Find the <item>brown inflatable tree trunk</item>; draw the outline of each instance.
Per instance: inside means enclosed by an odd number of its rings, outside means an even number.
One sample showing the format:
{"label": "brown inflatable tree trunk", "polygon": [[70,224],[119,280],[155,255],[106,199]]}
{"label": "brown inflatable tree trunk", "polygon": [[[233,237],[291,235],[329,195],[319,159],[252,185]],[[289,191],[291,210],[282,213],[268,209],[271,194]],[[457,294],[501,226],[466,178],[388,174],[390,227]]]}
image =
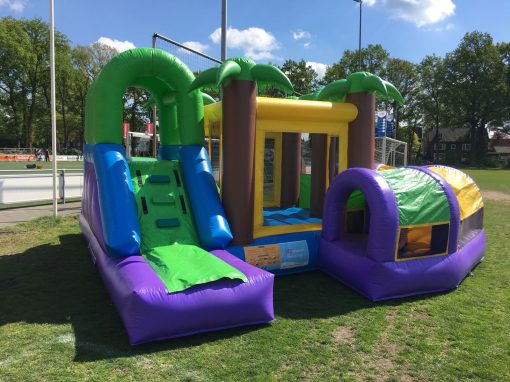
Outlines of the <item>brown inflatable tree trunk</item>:
{"label": "brown inflatable tree trunk", "polygon": [[233,244],[246,244],[253,241],[254,169],[255,130],[256,122],[256,98],[257,90],[255,81],[241,80],[232,80],[223,89],[222,107],[223,161],[222,200],[225,211],[234,239]]}
{"label": "brown inflatable tree trunk", "polygon": [[376,97],[375,93],[358,92],[356,93],[351,93],[347,95],[347,102],[354,104],[358,110],[357,118],[349,124],[348,139],[348,167],[362,167],[372,169],[374,168],[375,140],[375,124],[374,126],[375,115]]}
{"label": "brown inflatable tree trunk", "polygon": [[289,208],[297,205],[298,203],[300,188],[301,153],[301,134],[297,133],[282,133],[282,155],[281,178],[281,208]]}
{"label": "brown inflatable tree trunk", "polygon": [[330,142],[329,159],[328,157],[329,163],[328,167],[329,169],[329,182],[331,183],[334,178],[337,174],[338,168],[337,169],[338,161],[338,148],[339,138],[337,137],[332,137],[330,138]]}
{"label": "brown inflatable tree trunk", "polygon": [[327,165],[328,161],[327,154],[327,134],[310,134],[312,150],[311,169],[310,210],[310,215],[314,217],[322,217],[326,187]]}

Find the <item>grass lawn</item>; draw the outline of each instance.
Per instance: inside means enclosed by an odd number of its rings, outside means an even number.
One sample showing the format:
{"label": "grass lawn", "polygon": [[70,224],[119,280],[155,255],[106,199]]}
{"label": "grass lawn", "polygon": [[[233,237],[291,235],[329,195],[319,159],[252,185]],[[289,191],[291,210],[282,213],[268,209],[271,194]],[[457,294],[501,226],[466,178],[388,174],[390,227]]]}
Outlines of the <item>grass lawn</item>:
{"label": "grass lawn", "polygon": [[484,170],[476,169],[467,169],[465,170],[461,170],[469,174],[480,186],[483,190],[497,191],[505,193],[510,195],[510,170],[506,170],[488,169]]}
{"label": "grass lawn", "polygon": [[[457,290],[447,293],[403,299],[381,303],[372,303],[326,275],[316,272],[278,278],[275,287],[274,303],[277,320],[270,324],[223,331],[134,347],[130,347],[124,329],[99,276],[89,259],[88,251],[80,234],[76,215],[55,220],[45,218],[5,229],[0,234],[0,381],[61,380],[236,380],[338,380],[409,381],[510,380],[510,202],[486,199],[485,204],[485,224],[488,240],[486,258]],[[469,171],[483,190],[505,192],[510,184],[510,171],[476,171]]]}

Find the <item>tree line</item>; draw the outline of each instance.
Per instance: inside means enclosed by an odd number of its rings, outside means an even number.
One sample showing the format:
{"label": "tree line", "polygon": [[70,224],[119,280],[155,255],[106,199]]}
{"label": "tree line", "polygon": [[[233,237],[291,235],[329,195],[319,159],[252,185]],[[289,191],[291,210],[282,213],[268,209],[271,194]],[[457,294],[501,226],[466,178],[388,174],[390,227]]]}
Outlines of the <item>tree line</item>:
{"label": "tree line", "polygon": [[[431,148],[439,136],[438,128],[469,128],[471,148],[470,153],[470,164],[479,164],[486,156],[490,129],[499,136],[510,133],[510,42],[494,43],[490,34],[474,31],[465,35],[455,49],[442,57],[435,55],[426,56],[421,62],[416,63],[393,57],[380,45],[370,45],[362,50],[362,70],[373,73],[395,85],[400,91],[405,101],[404,105],[400,107],[380,100],[377,108],[394,112],[398,139],[406,141],[413,151],[418,152],[421,144],[419,137],[434,129],[436,133],[427,153],[428,159],[432,160]],[[328,67],[322,80],[303,59],[299,62],[288,60],[280,68],[288,74],[297,92],[304,94],[312,92],[337,79],[345,78],[350,74],[359,70],[359,51],[346,50],[338,62]]]}
{"label": "tree line", "polygon": [[[419,64],[393,57],[380,45],[370,45],[362,50],[362,69],[377,75],[394,84],[400,91],[405,100],[405,105],[398,108],[393,104],[379,100],[378,107],[392,112],[396,118],[397,138],[408,142],[413,151],[417,152],[421,144],[419,138],[426,130],[437,130],[443,127],[456,128],[469,128],[471,143],[470,159],[472,164],[478,164],[486,155],[489,129],[510,133],[510,42],[495,43],[489,34],[475,31],[465,35],[456,48],[442,57],[434,55],[427,56]],[[49,147],[51,141],[50,120],[49,25],[38,19],[17,19],[7,17],[0,19],[0,147]],[[73,46],[64,34],[55,32],[56,62],[57,132],[61,152],[80,150],[84,143],[84,122],[87,89],[105,64],[118,53],[115,49],[97,42],[87,46]],[[327,68],[323,79],[304,61],[286,60],[279,68],[288,75],[298,96],[316,91],[329,82],[346,77],[359,69],[359,56],[356,50],[346,50],[337,62]],[[142,131],[150,116],[147,92],[130,87],[124,95],[124,120],[129,121],[132,131]],[[263,89],[262,94],[277,96],[288,96],[271,89]]]}
{"label": "tree line", "polygon": [[[0,19],[0,147],[22,147],[27,148],[38,147],[49,148],[51,144],[51,130],[49,54],[49,25],[39,19],[17,19],[7,17]],[[106,63],[118,53],[115,49],[97,42],[87,46],[78,45],[73,48],[67,36],[56,31],[55,37],[56,95],[57,123],[57,137],[61,153],[80,153],[84,143],[85,110],[86,96],[89,87]],[[142,130],[146,118],[147,110],[143,107],[147,100],[147,94],[139,89],[128,89],[124,96],[125,105],[124,119],[131,123],[132,130]]]}

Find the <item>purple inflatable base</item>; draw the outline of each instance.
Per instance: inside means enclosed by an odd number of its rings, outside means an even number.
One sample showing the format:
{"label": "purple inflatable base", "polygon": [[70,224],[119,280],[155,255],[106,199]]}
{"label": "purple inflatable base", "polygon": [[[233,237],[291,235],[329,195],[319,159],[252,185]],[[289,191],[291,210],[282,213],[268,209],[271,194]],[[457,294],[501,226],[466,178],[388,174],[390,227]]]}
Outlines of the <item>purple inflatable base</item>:
{"label": "purple inflatable base", "polygon": [[378,301],[447,291],[456,288],[477,264],[482,260],[485,249],[485,233],[482,229],[471,241],[454,253],[449,255],[394,262],[377,262],[363,255],[361,251],[354,247],[350,248],[344,244],[320,239],[320,269],[372,301]]}
{"label": "purple inflatable base", "polygon": [[130,344],[135,345],[147,342],[191,335],[198,333],[264,323],[274,320],[273,301],[273,293],[274,275],[245,263],[226,251],[220,250],[210,252],[219,258],[243,272],[249,280],[245,283],[232,280],[220,280],[216,282],[195,286],[179,293],[168,294],[163,283],[142,256],[130,256],[122,258],[114,258],[107,255],[93,233],[85,217],[81,214],[80,219],[81,229],[87,241],[93,261],[96,265],[106,287],[123,322],[128,334]]}

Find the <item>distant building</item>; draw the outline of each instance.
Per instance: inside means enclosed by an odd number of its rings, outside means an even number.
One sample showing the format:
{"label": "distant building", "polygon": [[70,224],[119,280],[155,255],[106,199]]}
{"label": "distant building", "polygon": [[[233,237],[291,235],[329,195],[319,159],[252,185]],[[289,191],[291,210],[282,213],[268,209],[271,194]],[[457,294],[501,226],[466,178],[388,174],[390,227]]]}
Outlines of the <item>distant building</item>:
{"label": "distant building", "polygon": [[488,154],[496,156],[500,159],[510,158],[510,136],[506,136],[502,138],[489,139],[489,149]]}
{"label": "distant building", "polygon": [[436,129],[428,129],[424,150],[429,158],[435,163],[452,164],[457,164],[464,163],[469,161],[469,153],[471,149],[470,138],[470,128],[438,128],[438,136],[436,140]]}

